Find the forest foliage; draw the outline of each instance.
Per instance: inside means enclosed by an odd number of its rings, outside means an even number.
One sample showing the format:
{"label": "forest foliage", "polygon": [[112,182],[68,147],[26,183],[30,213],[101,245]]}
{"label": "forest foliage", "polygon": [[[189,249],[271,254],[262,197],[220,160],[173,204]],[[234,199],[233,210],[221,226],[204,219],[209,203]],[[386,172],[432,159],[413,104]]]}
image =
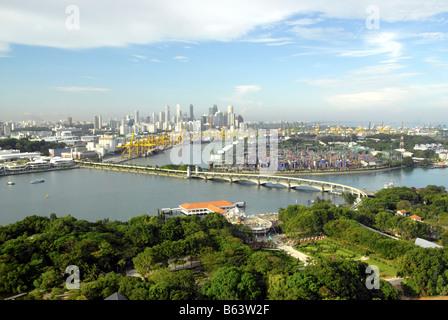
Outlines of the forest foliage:
{"label": "forest foliage", "polygon": [[[425,188],[419,189],[404,187],[398,187],[383,189],[376,193],[374,198],[363,198],[362,202],[357,211],[353,211],[346,207],[337,207],[326,201],[316,201],[312,207],[298,206],[290,206],[280,212],[279,216],[282,221],[282,228],[289,236],[298,238],[312,235],[323,234],[330,236],[364,249],[367,254],[374,254],[397,266],[397,275],[405,278],[403,285],[404,293],[410,295],[448,295],[448,248],[448,234],[446,221],[448,216],[448,194],[443,186],[429,185]],[[438,241],[444,248],[421,248],[414,244],[415,238],[422,238],[431,241]],[[419,215],[424,221],[415,221],[409,218],[410,215]],[[400,216],[395,214],[399,210],[406,210],[409,216]],[[380,231],[384,234],[372,230],[367,227]],[[387,234],[396,238],[388,237]]]}
{"label": "forest foliage", "polygon": [[41,155],[48,156],[49,154],[49,149],[62,148],[66,146],[65,143],[49,142],[43,140],[37,141],[31,141],[27,138],[15,139],[17,138],[8,138],[0,140],[0,149],[7,150],[15,149],[16,150],[20,150],[20,152],[39,152],[43,154]]}
{"label": "forest foliage", "polygon": [[[299,261],[281,252],[253,249],[243,241],[244,230],[229,223],[221,214],[211,214],[204,216],[180,216],[166,219],[162,216],[152,216],[144,215],[133,218],[126,222],[104,220],[93,222],[78,220],[71,216],[60,217],[53,214],[49,217],[30,216],[13,224],[0,227],[0,291],[12,294],[29,292],[25,299],[57,299],[64,294],[70,299],[83,300],[103,299],[117,291],[132,300],[178,300],[203,299],[210,300],[233,299],[251,300],[272,299],[302,299],[306,300],[325,299],[396,299],[398,292],[385,282],[379,290],[368,290],[365,285],[366,275],[365,271],[366,265],[360,262],[343,260],[323,261],[299,271]],[[69,265],[75,265],[80,269],[81,285],[79,289],[67,290],[65,281],[69,275],[64,272]],[[172,271],[169,261],[181,260],[186,256],[193,257],[200,262],[200,268]],[[134,267],[142,278],[126,276],[126,271]]]}

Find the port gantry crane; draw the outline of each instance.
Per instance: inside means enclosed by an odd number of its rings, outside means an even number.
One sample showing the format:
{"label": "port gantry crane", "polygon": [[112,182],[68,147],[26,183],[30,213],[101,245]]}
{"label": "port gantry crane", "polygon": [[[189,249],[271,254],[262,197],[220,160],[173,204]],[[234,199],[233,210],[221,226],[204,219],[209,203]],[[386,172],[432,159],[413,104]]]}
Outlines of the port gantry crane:
{"label": "port gantry crane", "polygon": [[182,135],[177,135],[172,134],[168,136],[166,130],[163,135],[154,135],[134,140],[134,132],[133,132],[130,140],[127,140],[125,144],[117,147],[122,148],[122,156],[128,155],[130,159],[133,155],[138,156],[145,155],[152,152],[156,150],[163,150],[181,142],[182,140]]}

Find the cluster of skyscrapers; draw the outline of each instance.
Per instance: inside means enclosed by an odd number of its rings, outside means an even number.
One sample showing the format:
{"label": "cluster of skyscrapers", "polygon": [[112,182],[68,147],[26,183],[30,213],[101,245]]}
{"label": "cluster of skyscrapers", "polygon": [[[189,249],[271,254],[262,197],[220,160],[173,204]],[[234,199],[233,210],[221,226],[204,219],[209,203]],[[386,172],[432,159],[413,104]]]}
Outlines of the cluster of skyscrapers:
{"label": "cluster of skyscrapers", "polygon": [[[241,127],[244,120],[241,115],[236,116],[233,109],[233,106],[229,105],[226,112],[219,110],[217,105],[212,105],[209,109],[209,113],[195,118],[193,105],[191,103],[186,112],[181,111],[181,106],[177,103],[174,115],[170,110],[170,106],[166,105],[164,110],[157,112],[151,112],[148,116],[141,117],[137,109],[133,115],[126,115],[121,121],[117,120],[110,120],[107,126],[114,130],[119,130],[121,135],[125,135],[131,133],[144,133],[142,132],[155,133],[159,131],[169,130],[180,131],[185,130],[189,131],[206,130],[212,128],[222,129],[221,128],[233,129]],[[104,126],[100,115],[94,115],[94,129],[102,129]]]}

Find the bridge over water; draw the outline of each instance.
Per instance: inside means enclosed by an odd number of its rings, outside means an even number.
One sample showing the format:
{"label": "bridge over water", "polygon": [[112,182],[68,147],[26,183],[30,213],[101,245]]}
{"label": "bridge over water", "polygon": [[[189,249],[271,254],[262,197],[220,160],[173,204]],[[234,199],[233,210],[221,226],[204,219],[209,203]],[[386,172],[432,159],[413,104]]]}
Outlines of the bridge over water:
{"label": "bridge over water", "polygon": [[206,171],[199,171],[197,167],[192,171],[189,166],[187,171],[171,169],[164,169],[155,167],[151,167],[111,163],[100,163],[81,161],[75,161],[82,167],[119,171],[158,175],[191,179],[197,179],[223,181],[234,183],[242,182],[255,184],[259,186],[274,187],[281,186],[290,189],[312,188],[322,192],[327,192],[336,194],[349,193],[353,194],[357,196],[355,203],[351,209],[355,209],[361,202],[361,198],[370,196],[366,191],[350,186],[327,181],[322,181],[311,179],[306,179],[298,177],[293,177],[270,175],[265,175],[253,173],[233,173]]}

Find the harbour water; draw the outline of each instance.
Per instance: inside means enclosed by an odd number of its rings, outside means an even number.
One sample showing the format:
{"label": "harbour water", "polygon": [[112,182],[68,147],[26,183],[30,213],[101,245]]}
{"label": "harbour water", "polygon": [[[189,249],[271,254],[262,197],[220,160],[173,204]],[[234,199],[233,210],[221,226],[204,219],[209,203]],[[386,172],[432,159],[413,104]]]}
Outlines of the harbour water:
{"label": "harbour water", "polygon": [[[157,215],[157,209],[166,208],[173,208],[185,202],[196,202],[218,200],[227,200],[231,202],[246,201],[246,214],[277,212],[279,208],[294,204],[308,205],[318,197],[330,200],[334,203],[343,203],[342,197],[311,190],[302,191],[266,187],[249,184],[184,179],[166,177],[132,173],[107,171],[91,169],[73,169],[56,172],[46,172],[0,177],[0,225],[6,225],[22,219],[30,215],[40,215],[49,216],[52,212],[59,216],[71,215],[78,219],[93,221],[105,219],[126,221],[135,216],[144,214]],[[400,169],[377,172],[312,176],[315,180],[331,181],[363,189],[376,191],[383,188],[385,182],[393,181],[395,186],[424,187],[430,184],[448,186],[448,169],[417,169]],[[44,183],[30,184],[30,181],[39,178],[45,179]],[[6,185],[11,180],[15,185]],[[136,159],[141,162],[145,159]]]}

